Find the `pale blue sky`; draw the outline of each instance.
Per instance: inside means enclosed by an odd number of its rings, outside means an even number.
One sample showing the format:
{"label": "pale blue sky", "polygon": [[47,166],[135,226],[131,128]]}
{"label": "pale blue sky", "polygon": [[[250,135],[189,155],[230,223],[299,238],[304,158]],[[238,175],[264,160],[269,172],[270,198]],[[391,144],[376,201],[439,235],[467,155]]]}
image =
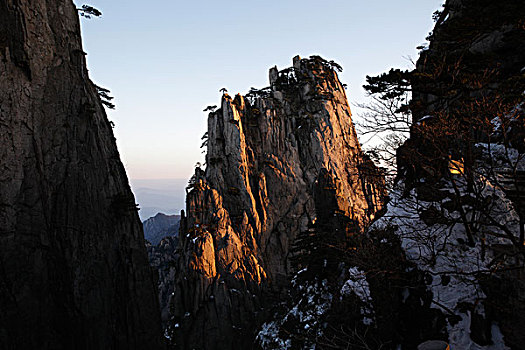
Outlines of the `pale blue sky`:
{"label": "pale blue sky", "polygon": [[206,114],[202,111],[207,105],[220,103],[219,88],[226,87],[232,95],[238,92],[245,93],[252,87],[268,86],[268,69],[276,64],[280,68],[290,67],[292,57],[298,54],[304,57],[316,54],[339,63],[344,69],[339,78],[349,85],[348,92],[350,102],[364,102],[366,98],[362,86],[366,75],[373,75],[394,67],[404,68],[411,67],[407,57],[417,58],[416,46],[422,44],[432,27],[431,14],[441,6],[442,0],[372,0],[366,1],[344,0],[264,0],[193,1],[139,0],[118,1],[94,0],[87,2],[75,1],[78,5],[86,3],[103,11],[103,17],[89,20],[82,19],[83,38],[91,77],[98,85],[111,89],[117,109],[109,112],[109,119],[114,121],[118,146],[129,177],[135,179],[190,178],[195,162],[203,161],[200,139],[206,128]]}

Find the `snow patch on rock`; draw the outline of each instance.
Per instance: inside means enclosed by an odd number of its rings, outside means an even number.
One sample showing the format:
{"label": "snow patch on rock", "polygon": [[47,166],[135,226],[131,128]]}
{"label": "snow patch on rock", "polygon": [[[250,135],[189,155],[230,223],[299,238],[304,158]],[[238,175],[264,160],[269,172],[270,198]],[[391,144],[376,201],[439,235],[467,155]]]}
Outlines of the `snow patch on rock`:
{"label": "snow patch on rock", "polygon": [[372,299],[370,294],[370,290],[369,283],[367,282],[365,273],[356,267],[351,267],[348,271],[349,275],[349,279],[344,283],[341,289],[341,299],[343,296],[347,296],[353,293],[362,301],[363,305],[361,308],[361,313],[363,316],[363,323],[366,325],[371,325],[373,322],[373,313]]}
{"label": "snow patch on rock", "polygon": [[[302,291],[302,295],[298,302],[280,319],[265,323],[256,338],[263,349],[292,349],[292,339],[287,337],[288,333],[282,331],[282,326],[286,323],[294,322],[298,324],[298,328],[303,332],[317,337],[322,335],[325,325],[321,322],[321,318],[329,309],[332,303],[333,295],[329,292],[327,279],[306,282],[302,285],[298,285],[297,280],[297,276],[306,270],[301,270],[293,279],[295,286],[298,290]],[[304,344],[303,349],[315,349],[315,344]]]}

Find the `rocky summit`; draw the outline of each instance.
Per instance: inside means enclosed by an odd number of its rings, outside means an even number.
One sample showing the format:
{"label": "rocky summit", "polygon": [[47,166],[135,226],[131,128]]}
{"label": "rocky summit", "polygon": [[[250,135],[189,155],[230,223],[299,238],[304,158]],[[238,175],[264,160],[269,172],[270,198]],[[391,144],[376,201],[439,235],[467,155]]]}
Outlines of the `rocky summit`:
{"label": "rocky summit", "polygon": [[[182,217],[174,294],[171,332],[174,343],[182,348],[227,349],[252,347],[257,327],[267,315],[268,307],[277,301],[290,281],[293,271],[290,265],[291,249],[297,235],[314,225],[323,208],[331,208],[332,216],[344,218],[352,223],[356,233],[370,222],[383,205],[384,181],[379,171],[362,151],[355,132],[344,86],[339,80],[336,71],[341,67],[316,55],[306,59],[294,58],[292,67],[280,71],[275,67],[269,71],[270,86],[263,89],[252,89],[248,94],[231,97],[225,90],[218,109],[212,107],[208,117],[206,169],[197,168],[188,188],[186,216]],[[344,236],[352,232],[340,232]]]}

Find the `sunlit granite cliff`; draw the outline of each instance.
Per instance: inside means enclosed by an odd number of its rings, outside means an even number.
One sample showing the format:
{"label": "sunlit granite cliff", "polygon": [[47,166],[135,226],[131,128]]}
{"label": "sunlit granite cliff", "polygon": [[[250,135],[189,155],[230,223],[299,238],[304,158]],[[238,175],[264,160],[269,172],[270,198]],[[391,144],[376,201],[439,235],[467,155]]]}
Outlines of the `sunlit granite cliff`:
{"label": "sunlit granite cliff", "polygon": [[[335,71],[339,65],[314,56],[309,59],[294,58],[293,67],[280,71],[275,67],[269,71],[270,87],[261,90],[253,89],[245,96],[237,95],[233,98],[224,92],[218,109],[208,114],[206,170],[197,169],[189,187],[186,216],[182,218],[180,252],[173,302],[173,340],[180,348],[230,349],[250,347],[255,337],[255,329],[265,316],[265,308],[277,299],[293,275],[289,260],[294,239],[317,221],[319,207],[333,208],[334,216],[353,222],[357,231],[368,223],[382,206],[383,194],[383,180],[378,170],[361,150],[352,121],[345,90]],[[330,195],[315,195],[319,183],[325,184],[323,190]],[[340,232],[343,237],[349,232]]]}
{"label": "sunlit granite cliff", "polygon": [[124,168],[120,160],[112,130],[94,84],[89,80],[80,35],[79,16],[76,7],[71,0],[48,0],[22,1],[0,0],[0,307],[0,349],[160,349],[163,344],[155,285],[151,269],[148,264],[142,228]]}

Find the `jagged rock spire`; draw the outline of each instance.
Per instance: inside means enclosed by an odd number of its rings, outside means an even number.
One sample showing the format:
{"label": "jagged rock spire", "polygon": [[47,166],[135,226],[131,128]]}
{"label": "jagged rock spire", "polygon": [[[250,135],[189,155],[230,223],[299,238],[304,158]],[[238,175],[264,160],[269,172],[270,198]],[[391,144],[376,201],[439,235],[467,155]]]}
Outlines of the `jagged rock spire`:
{"label": "jagged rock spire", "polygon": [[253,88],[246,96],[237,95],[234,99],[224,94],[219,109],[208,116],[208,141],[205,171],[197,169],[187,199],[187,216],[181,230],[179,273],[175,288],[174,309],[175,339],[179,346],[213,349],[243,348],[252,344],[254,327],[266,316],[265,306],[272,304],[271,296],[276,297],[288,282],[292,272],[288,259],[295,237],[317,219],[314,185],[321,173],[331,178],[338,211],[360,226],[365,226],[382,206],[383,181],[378,171],[363,153],[358,142],[345,92],[331,64],[318,56],[307,59],[294,58],[294,66],[280,71],[275,67],[269,71],[270,87],[258,90]]}

